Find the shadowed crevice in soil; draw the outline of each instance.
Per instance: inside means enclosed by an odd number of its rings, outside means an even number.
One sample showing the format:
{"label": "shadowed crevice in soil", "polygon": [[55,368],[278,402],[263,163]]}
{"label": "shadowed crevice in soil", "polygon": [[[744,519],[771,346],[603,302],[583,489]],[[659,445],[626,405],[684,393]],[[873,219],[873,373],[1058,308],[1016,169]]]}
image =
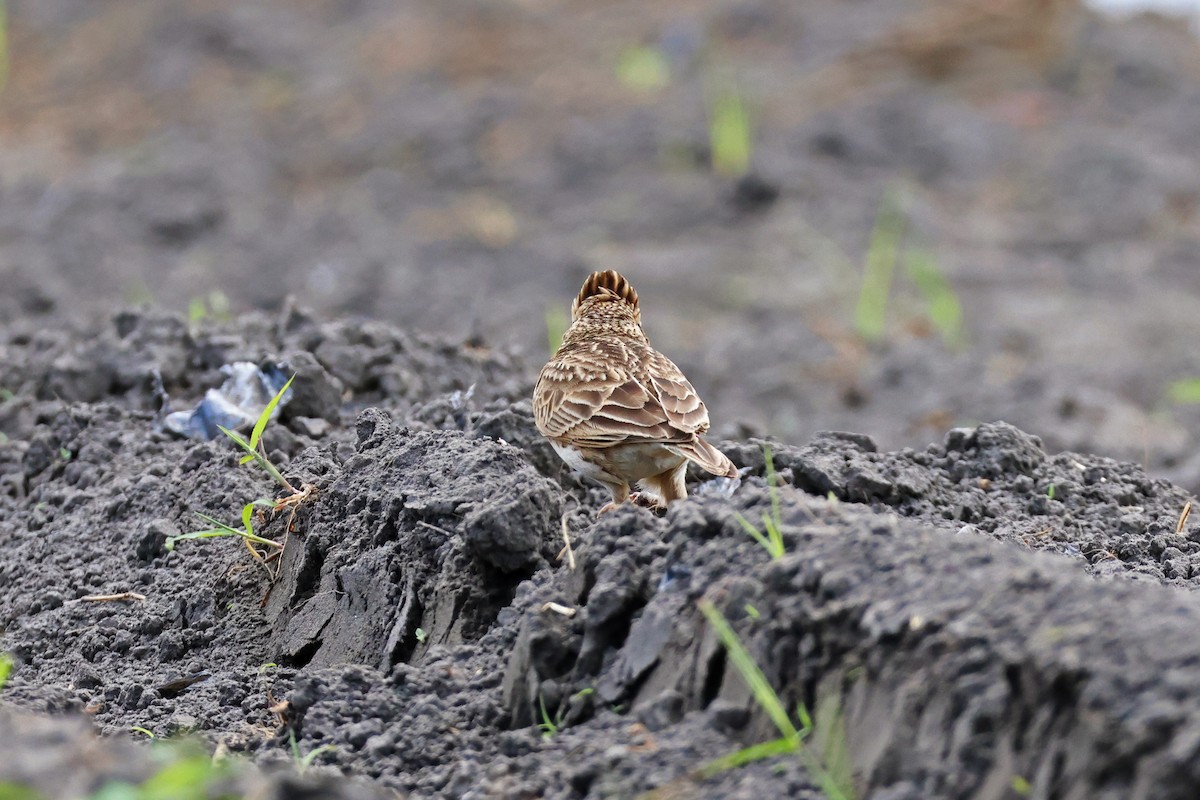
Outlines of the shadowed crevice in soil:
{"label": "shadowed crevice in soil", "polygon": [[[384,670],[399,662],[418,662],[429,647],[477,640],[492,625],[499,611],[510,603],[516,586],[556,554],[562,504],[557,486],[536,472],[517,449],[454,431],[423,432],[397,428],[378,409],[369,409],[358,418],[356,452],[334,470],[304,520],[304,533],[290,537],[282,557],[281,576],[264,611],[272,623],[271,649],[289,666],[325,666],[346,662],[368,664]],[[301,458],[294,467],[303,471],[308,459]]]}

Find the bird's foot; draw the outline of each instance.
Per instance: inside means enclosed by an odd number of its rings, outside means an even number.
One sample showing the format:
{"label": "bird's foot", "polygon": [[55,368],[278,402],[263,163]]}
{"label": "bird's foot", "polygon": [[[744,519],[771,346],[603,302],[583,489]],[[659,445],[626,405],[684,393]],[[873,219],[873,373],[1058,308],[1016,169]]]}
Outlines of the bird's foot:
{"label": "bird's foot", "polygon": [[628,500],[636,505],[643,507],[660,514],[666,512],[666,503],[659,497],[653,494],[641,492],[635,492],[629,495]]}

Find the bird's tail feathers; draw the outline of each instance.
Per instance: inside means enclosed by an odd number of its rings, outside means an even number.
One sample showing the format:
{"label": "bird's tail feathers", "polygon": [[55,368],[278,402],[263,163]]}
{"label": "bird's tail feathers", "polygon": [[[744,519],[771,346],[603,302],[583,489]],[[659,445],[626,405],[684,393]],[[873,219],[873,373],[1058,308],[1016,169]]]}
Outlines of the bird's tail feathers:
{"label": "bird's tail feathers", "polygon": [[703,438],[698,437],[692,442],[680,446],[680,451],[686,456],[713,475],[732,478],[737,477],[738,471],[735,465],[719,450]]}

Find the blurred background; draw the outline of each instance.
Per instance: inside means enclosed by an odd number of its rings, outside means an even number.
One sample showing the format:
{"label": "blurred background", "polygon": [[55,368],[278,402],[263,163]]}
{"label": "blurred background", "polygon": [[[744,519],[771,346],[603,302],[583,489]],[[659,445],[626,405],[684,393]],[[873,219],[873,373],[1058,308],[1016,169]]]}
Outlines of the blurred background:
{"label": "blurred background", "polygon": [[129,304],[150,304],[203,319],[280,306],[287,295],[324,315],[372,318],[524,352],[532,377],[565,325],[569,301],[590,269],[618,268],[639,288],[650,338],[684,368],[708,402],[718,436],[770,433],[799,443],[823,428],[868,432],[884,447],[923,446],[954,425],[1003,418],[1045,438],[1047,445],[1133,459],[1192,488],[1200,488],[1200,264],[1200,55],[1192,3],[1058,0],[480,0],[7,0],[0,54],[0,321],[8,338],[45,326],[94,326]]}

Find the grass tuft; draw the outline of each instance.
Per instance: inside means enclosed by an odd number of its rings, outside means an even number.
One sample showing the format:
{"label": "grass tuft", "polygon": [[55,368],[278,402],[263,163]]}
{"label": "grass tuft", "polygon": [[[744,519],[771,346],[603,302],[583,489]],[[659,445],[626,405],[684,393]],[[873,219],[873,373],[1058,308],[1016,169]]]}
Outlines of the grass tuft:
{"label": "grass tuft", "polygon": [[824,726],[819,730],[803,704],[797,707],[798,726],[792,720],[782,702],[756,662],[720,611],[706,598],[700,601],[699,608],[720,639],[730,659],[757,702],[781,734],[779,738],[748,747],[708,763],[699,769],[698,776],[703,779],[754,761],[794,752],[829,800],[854,800],[856,796],[853,785],[852,766],[846,742],[844,725],[837,698],[833,697],[818,710],[818,718]]}
{"label": "grass tuft", "polygon": [[[316,495],[316,486],[304,483],[298,490],[289,482],[268,458],[262,444],[262,436],[277,406],[295,379],[294,374],[267,404],[259,416],[248,439],[233,431],[220,426],[220,430],[246,452],[239,461],[242,466],[255,461],[289,494],[276,500],[260,498],[244,505],[241,511],[241,528],[234,527],[207,515],[196,512],[198,516],[212,527],[167,538],[165,546],[169,552],[179,541],[236,536],[242,538],[253,558],[263,566],[272,581],[278,576],[267,564],[283,548],[285,544],[257,535],[254,531],[254,518],[256,509],[268,509],[276,513],[285,509],[289,511],[284,536],[292,530],[298,509]],[[254,548],[255,543],[272,549],[277,553],[265,554]]]}
{"label": "grass tuft", "polygon": [[549,739],[557,734],[564,719],[561,713],[552,719],[549,714],[545,705],[543,697],[539,693],[539,705],[541,720],[538,724],[538,727],[542,732],[543,739]]}
{"label": "grass tuft", "polygon": [[928,249],[915,245],[905,246],[908,224],[899,192],[894,190],[885,193],[871,234],[855,311],[854,324],[856,332],[865,340],[872,343],[880,341],[885,336],[888,311],[897,264],[903,263],[905,275],[916,288],[923,301],[925,315],[945,345],[951,348],[962,348],[966,343],[961,302],[935,257]]}
{"label": "grass tuft", "polygon": [[785,552],[782,530],[782,520],[778,494],[777,477],[774,466],[772,453],[769,446],[765,446],[764,451],[765,470],[771,507],[769,515],[765,511],[762,515],[763,530],[758,528],[739,512],[735,512],[735,517],[744,530],[775,560],[781,559]]}
{"label": "grass tuft", "polygon": [[[541,695],[539,694],[539,705],[541,720],[537,726],[542,732],[542,737],[547,740],[553,737],[561,730],[567,714],[567,707],[562,708],[552,719],[549,714]],[[586,697],[594,693],[594,688],[588,687],[572,695],[572,699]]]}

